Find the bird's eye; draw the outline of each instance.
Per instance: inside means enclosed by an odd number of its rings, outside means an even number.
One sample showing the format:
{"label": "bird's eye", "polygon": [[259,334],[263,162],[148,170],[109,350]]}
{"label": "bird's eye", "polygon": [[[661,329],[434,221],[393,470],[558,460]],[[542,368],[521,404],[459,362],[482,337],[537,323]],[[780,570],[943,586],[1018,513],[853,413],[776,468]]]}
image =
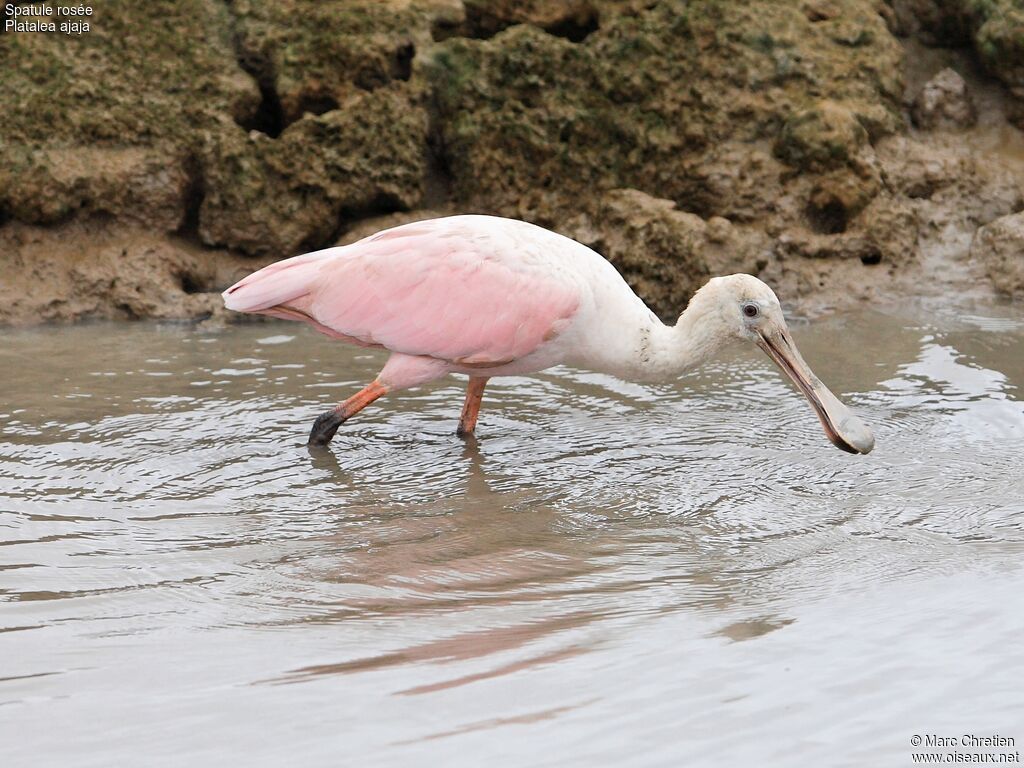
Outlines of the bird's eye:
{"label": "bird's eye", "polygon": [[749,318],[757,317],[759,313],[759,309],[757,305],[752,303],[748,303],[743,305],[742,310],[745,316]]}

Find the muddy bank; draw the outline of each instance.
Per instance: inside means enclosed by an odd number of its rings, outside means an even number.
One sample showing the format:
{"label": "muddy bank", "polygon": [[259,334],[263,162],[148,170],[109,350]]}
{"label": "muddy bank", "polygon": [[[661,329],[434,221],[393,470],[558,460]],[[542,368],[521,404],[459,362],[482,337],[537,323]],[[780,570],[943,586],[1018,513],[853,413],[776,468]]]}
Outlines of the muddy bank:
{"label": "muddy bank", "polygon": [[206,318],[226,314],[216,287],[234,282],[269,260],[253,259],[226,251],[201,248],[180,237],[155,234],[146,228],[90,222],[72,222],[46,229],[12,222],[0,230],[0,246],[3,250],[4,277],[0,282],[0,299],[6,323],[17,325],[101,317],[121,319],[157,318],[161,319]]}
{"label": "muddy bank", "polygon": [[524,218],[575,237],[606,255],[659,314],[672,318],[707,276],[734,270],[757,274],[808,310],[914,292],[969,288],[1021,295],[1021,228],[1012,217],[1024,207],[1024,141],[1019,130],[1024,79],[1019,65],[1024,26],[1014,2],[830,0],[719,2],[397,0],[316,4],[254,0],[134,3],[111,0],[81,38],[22,33],[0,34],[0,312],[0,323],[15,324],[97,317],[206,317],[218,311],[217,293],[238,275],[273,260],[348,240],[384,225],[449,212],[483,212]]}

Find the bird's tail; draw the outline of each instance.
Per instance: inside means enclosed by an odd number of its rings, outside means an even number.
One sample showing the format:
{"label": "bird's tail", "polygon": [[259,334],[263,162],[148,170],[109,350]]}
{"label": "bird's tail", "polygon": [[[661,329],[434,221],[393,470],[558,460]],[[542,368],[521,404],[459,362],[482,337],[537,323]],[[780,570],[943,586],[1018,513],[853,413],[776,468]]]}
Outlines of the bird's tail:
{"label": "bird's tail", "polygon": [[252,313],[260,313],[275,307],[289,304],[309,293],[325,259],[333,255],[333,248],[283,260],[270,265],[247,276],[223,292],[224,303],[229,310]]}

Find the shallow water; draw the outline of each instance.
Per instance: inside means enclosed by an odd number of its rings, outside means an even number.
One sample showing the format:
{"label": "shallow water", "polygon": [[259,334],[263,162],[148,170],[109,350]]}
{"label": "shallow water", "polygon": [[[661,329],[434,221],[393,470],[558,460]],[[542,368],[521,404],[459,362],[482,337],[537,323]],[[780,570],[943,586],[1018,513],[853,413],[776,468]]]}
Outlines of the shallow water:
{"label": "shallow water", "polygon": [[911,765],[913,735],[1002,734],[1024,745],[1024,569],[1024,327],[1018,307],[918,307],[851,314],[793,328],[814,370],[876,429],[878,447],[869,457],[852,457],[829,446],[807,405],[757,350],[739,350],[670,386],[640,386],[577,370],[491,381],[475,443],[453,437],[464,382],[456,380],[383,400],[341,428],[330,452],[311,453],[302,445],[314,416],[373,377],[381,357],[334,343],[292,324],[266,324],[212,331],[180,326],[98,325],[4,333],[0,346],[0,754],[4,767],[52,765],[622,765]]}

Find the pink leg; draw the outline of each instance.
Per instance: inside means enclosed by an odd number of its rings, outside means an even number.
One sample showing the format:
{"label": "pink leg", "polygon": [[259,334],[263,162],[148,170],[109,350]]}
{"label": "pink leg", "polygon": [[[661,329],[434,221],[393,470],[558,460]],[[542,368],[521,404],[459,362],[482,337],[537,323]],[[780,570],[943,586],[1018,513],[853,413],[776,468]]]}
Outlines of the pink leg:
{"label": "pink leg", "polygon": [[337,430],[346,420],[389,391],[387,387],[376,380],[326,413],[322,414],[315,422],[310,433],[308,444],[312,446],[326,446],[334,436]]}
{"label": "pink leg", "polygon": [[384,367],[374,382],[317,419],[311,431],[308,444],[312,446],[325,446],[331,441],[340,425],[372,402],[387,393],[421,385],[447,374],[450,365],[445,361],[428,357],[407,355],[400,353],[392,353]]}
{"label": "pink leg", "polygon": [[477,421],[484,389],[489,378],[470,376],[466,397],[456,434],[461,437],[473,435]]}

